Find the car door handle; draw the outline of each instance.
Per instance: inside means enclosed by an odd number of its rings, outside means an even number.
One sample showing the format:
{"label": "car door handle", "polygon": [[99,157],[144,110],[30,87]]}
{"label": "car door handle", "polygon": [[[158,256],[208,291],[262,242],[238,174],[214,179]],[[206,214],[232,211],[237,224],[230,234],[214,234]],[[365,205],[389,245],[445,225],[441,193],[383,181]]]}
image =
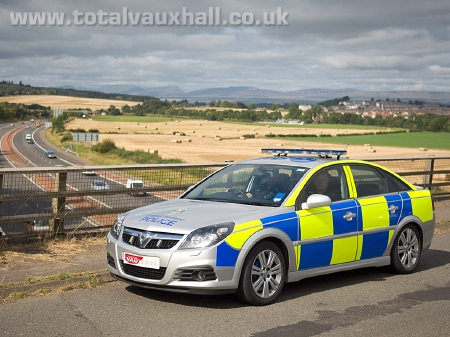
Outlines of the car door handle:
{"label": "car door handle", "polygon": [[392,206],[389,206],[388,210],[391,214],[395,213],[398,209],[398,207],[394,205],[390,205]]}
{"label": "car door handle", "polygon": [[356,215],[356,214],[351,212],[347,212],[343,217],[345,220],[350,221],[357,216]]}

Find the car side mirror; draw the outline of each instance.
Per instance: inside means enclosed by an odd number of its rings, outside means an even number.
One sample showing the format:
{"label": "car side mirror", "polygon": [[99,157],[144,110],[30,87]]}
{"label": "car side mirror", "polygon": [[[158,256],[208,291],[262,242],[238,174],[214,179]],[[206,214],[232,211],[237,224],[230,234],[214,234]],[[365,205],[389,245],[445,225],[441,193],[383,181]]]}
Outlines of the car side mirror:
{"label": "car side mirror", "polygon": [[317,207],[330,206],[332,202],[330,198],[328,196],[320,194],[312,194],[307,198],[306,202],[302,202],[301,209],[305,210],[306,209],[316,208]]}

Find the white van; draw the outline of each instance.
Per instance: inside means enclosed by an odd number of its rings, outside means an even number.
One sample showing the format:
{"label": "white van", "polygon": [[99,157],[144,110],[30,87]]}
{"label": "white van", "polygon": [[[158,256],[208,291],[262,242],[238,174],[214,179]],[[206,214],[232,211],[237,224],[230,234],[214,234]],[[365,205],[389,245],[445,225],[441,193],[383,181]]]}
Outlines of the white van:
{"label": "white van", "polygon": [[[143,188],[144,186],[144,184],[142,180],[138,179],[128,179],[126,184],[126,188],[129,189],[136,189],[138,190]],[[145,196],[146,194],[146,192],[142,191],[133,191],[129,194],[136,196]]]}
{"label": "white van", "polygon": [[27,140],[31,140],[32,138],[31,134],[26,134],[25,139]]}

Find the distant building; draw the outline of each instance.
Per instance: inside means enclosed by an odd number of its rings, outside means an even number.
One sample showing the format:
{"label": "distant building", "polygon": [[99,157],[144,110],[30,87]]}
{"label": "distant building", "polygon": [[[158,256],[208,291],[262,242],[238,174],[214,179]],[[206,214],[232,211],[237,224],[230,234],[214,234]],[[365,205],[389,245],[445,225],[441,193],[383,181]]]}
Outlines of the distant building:
{"label": "distant building", "polygon": [[313,107],[310,105],[300,105],[298,106],[299,110],[306,111],[311,109]]}

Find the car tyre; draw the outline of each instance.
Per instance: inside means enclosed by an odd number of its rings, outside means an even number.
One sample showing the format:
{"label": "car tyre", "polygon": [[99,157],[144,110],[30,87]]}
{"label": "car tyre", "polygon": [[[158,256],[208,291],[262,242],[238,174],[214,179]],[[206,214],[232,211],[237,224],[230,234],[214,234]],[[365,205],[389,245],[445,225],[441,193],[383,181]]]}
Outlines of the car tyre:
{"label": "car tyre", "polygon": [[395,238],[391,252],[391,268],[395,273],[405,274],[412,273],[418,265],[421,257],[422,249],[420,234],[417,228],[410,224],[403,227]]}
{"label": "car tyre", "polygon": [[273,243],[268,241],[264,241],[259,243],[250,251],[245,260],[240,278],[239,286],[236,293],[237,298],[243,302],[253,305],[259,306],[271,304],[275,301],[281,292],[284,286],[286,274],[286,263],[281,249]]}

